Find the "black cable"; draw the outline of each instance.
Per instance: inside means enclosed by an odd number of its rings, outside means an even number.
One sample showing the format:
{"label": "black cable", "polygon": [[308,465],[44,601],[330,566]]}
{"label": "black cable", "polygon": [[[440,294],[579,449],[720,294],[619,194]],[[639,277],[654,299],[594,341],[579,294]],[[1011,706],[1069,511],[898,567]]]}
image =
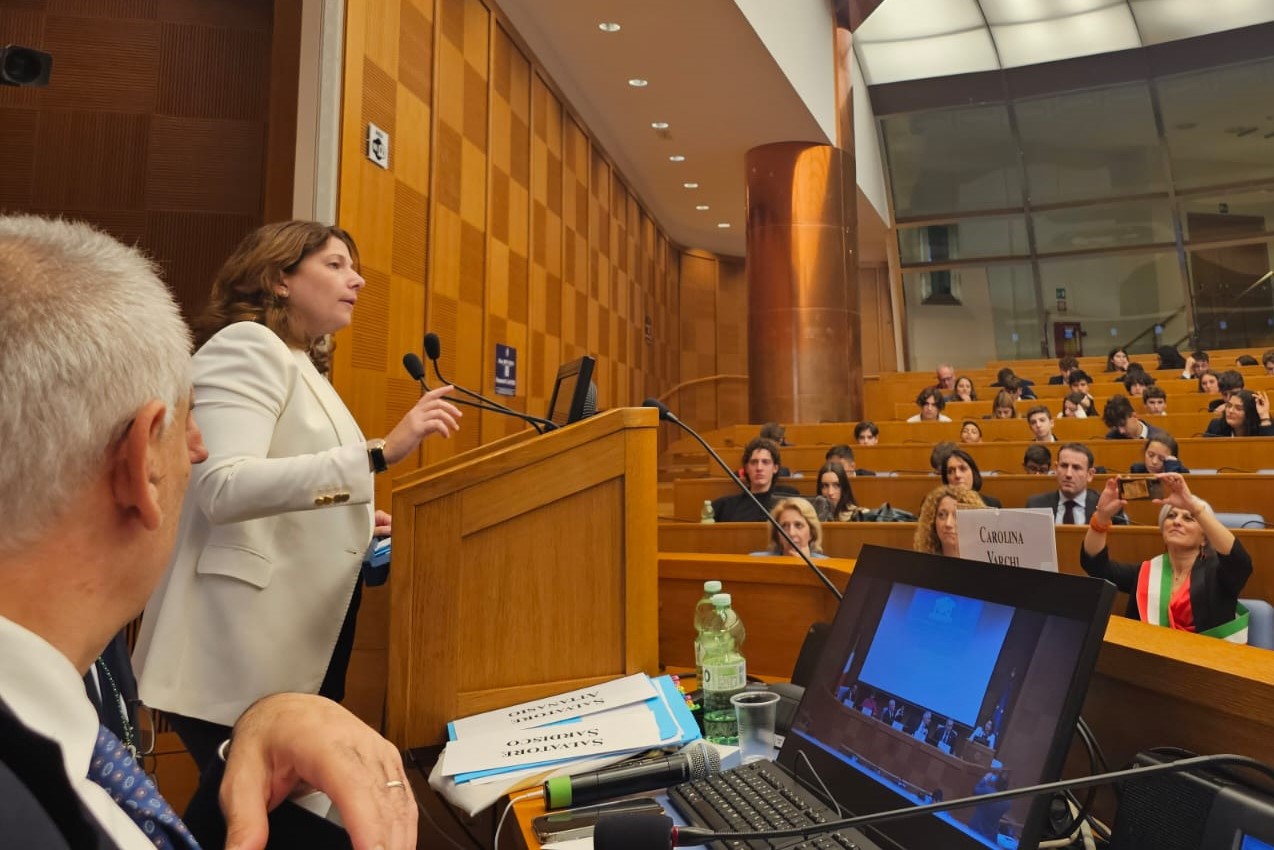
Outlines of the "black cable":
{"label": "black cable", "polygon": [[[1077,810],[1063,827],[1054,828],[1051,819],[1048,825],[1046,840],[1058,840],[1073,835],[1080,824],[1087,820],[1098,789],[1094,786],[1088,789],[1085,799],[1081,805],[1072,792],[1064,791],[1059,795],[1065,800],[1069,800],[1075,803]],[[1089,774],[1099,772],[1097,753],[1086,723],[1080,717],[1076,724],[1075,732],[1089,754]]]}

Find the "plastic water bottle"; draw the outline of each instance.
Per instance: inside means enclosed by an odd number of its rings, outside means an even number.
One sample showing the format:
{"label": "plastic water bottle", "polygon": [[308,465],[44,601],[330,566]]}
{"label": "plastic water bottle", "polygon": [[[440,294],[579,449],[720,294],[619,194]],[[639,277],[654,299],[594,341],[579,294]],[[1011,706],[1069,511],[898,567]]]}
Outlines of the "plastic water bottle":
{"label": "plastic water bottle", "polygon": [[712,597],[713,613],[710,625],[700,633],[698,654],[701,660],[702,674],[704,736],[709,742],[734,745],[738,742],[737,719],[730,698],[743,690],[746,684],[746,663],[740,647],[746,635],[740,619],[731,607],[731,594],[719,593]]}
{"label": "plastic water bottle", "polygon": [[701,523],[706,524],[715,523],[715,516],[713,507],[711,501],[705,499],[701,511]]}
{"label": "plastic water bottle", "polygon": [[702,688],[703,674],[700,637],[705,630],[712,628],[715,621],[715,610],[712,604],[712,597],[723,589],[719,580],[707,580],[703,584],[704,594],[696,604],[694,616],[695,638],[695,656],[697,681]]}

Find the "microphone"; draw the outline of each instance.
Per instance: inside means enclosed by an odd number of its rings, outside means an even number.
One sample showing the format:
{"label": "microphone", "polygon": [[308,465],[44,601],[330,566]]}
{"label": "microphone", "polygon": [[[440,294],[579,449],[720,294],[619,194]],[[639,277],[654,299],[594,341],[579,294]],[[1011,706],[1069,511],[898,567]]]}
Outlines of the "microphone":
{"label": "microphone", "polygon": [[[440,339],[436,334],[429,332],[424,335],[424,350],[427,358],[431,361],[435,374],[440,382],[447,384],[452,383],[442,376],[438,363],[441,353],[441,344]],[[485,403],[491,406],[512,414],[522,415],[520,411],[516,411],[498,402],[459,386],[452,384],[458,392]]]}
{"label": "microphone", "polygon": [[687,781],[705,778],[721,770],[720,757],[715,748],[700,740],[691,743],[674,755],[617,765],[569,777],[565,776],[552,777],[544,782],[544,796],[546,808],[552,810],[590,804],[599,800],[670,786]]}
{"label": "microphone", "polygon": [[1204,766],[1233,765],[1245,766],[1269,775],[1272,769],[1255,759],[1233,753],[1193,757],[1068,780],[1064,780],[934,803],[907,807],[794,828],[743,832],[719,832],[699,827],[676,827],[668,816],[645,813],[616,813],[599,816],[592,841],[596,850],[654,850],[679,846],[692,846],[715,841],[729,842],[804,837],[823,832],[866,827],[890,821],[1045,793],[1076,790],[1115,782],[1126,778],[1162,773],[1177,773]]}
{"label": "microphone", "polygon": [[[510,415],[528,422],[537,432],[542,434],[546,429],[540,426],[546,426],[549,431],[556,427],[552,422],[500,406],[493,406],[451,396],[448,400],[453,403],[504,415]],[[423,364],[419,356],[411,351],[403,355],[402,362],[405,369],[413,380],[417,381],[425,392],[432,391],[425,379],[425,372]]]}
{"label": "microphone", "polygon": [[842,597],[841,593],[821,569],[806,555],[797,546],[790,536],[765,507],[747,485],[740,481],[732,469],[695,430],[677,418],[665,404],[654,398],[648,398],[643,401],[643,406],[657,409],[661,420],[673,423],[693,437],[709,454],[728,476],[760,509],[766,520],[791,547],[796,554],[835,597],[839,601]]}

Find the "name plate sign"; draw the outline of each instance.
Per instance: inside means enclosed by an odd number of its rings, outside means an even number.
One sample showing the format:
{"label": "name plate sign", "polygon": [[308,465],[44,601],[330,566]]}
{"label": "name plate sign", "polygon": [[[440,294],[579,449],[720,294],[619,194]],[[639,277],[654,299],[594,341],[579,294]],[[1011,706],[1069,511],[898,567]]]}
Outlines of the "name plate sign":
{"label": "name plate sign", "polygon": [[1026,509],[1005,509],[961,510],[957,512],[957,526],[961,558],[1058,572],[1053,511],[1046,509],[1030,508]]}

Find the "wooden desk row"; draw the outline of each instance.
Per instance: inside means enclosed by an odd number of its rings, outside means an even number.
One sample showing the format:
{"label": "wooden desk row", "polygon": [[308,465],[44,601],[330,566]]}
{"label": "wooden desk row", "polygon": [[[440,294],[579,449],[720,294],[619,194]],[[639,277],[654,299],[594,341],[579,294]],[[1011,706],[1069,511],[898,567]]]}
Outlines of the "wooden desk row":
{"label": "wooden desk row", "polygon": [[[1274,524],[1274,476],[1238,474],[1190,475],[1187,480],[1193,492],[1210,503],[1216,512],[1258,513]],[[878,507],[887,502],[897,508],[918,512],[925,496],[942,482],[934,475],[907,475],[894,477],[876,476],[856,476],[850,481],[855,503],[865,507]],[[738,492],[737,486],[724,478],[706,479],[679,479],[673,483],[673,518],[690,522],[698,521],[704,501]],[[1049,476],[1019,474],[985,477],[982,491],[1000,499],[1006,508],[1025,507],[1028,497],[1043,492],[1049,492],[1056,487],[1055,479]],[[1134,523],[1157,525],[1160,506],[1148,501],[1129,503],[1126,513]],[[787,481],[806,495],[813,496],[816,488],[812,479]],[[1108,475],[1098,475],[1091,486],[1096,489],[1103,487]]]}
{"label": "wooden desk row", "polygon": [[[1188,468],[1243,472],[1274,469],[1274,438],[1255,437],[1238,439],[1177,437],[1180,459]],[[894,445],[854,446],[857,467],[879,472],[925,473],[930,470],[929,459],[934,443],[920,438],[914,444]],[[1030,442],[1022,440],[961,445],[974,458],[982,472],[997,471],[1008,473],[1021,471],[1024,453]],[[1086,442],[1096,459],[1096,464],[1112,471],[1127,471],[1135,463],[1143,461],[1144,447],[1140,440],[1100,439]],[[796,445],[782,448],[781,455],[783,465],[794,471],[807,474],[814,473],[824,463],[828,445]],[[741,462],[741,448],[718,445],[714,447],[727,463]],[[705,454],[700,454],[699,467],[704,475],[716,475],[718,468]],[[1056,461],[1058,443],[1050,444]]]}
{"label": "wooden desk row", "polygon": [[[739,555],[767,549],[769,543],[769,525],[762,523],[719,523],[710,525],[661,521],[658,530],[660,552],[689,552]],[[870,544],[911,550],[916,523],[828,523],[823,526],[825,554],[838,559],[852,559],[857,557],[863,545]],[[1234,532],[1254,561],[1254,571],[1243,592],[1244,596],[1274,602],[1274,530],[1241,529]],[[1109,550],[1114,559],[1126,562],[1139,562],[1164,551],[1162,536],[1157,527],[1134,526],[1115,528],[1109,535]],[[1080,574],[1079,553],[1087,528],[1083,526],[1057,527],[1057,549],[1061,572]],[[1123,612],[1125,600],[1117,603],[1117,610]]]}
{"label": "wooden desk row", "polygon": [[[994,395],[979,393],[978,400],[967,402],[948,402],[940,413],[957,422],[966,419],[982,420],[993,413]],[[1169,411],[1177,413],[1208,413],[1209,404],[1219,399],[1219,395],[1198,393],[1192,385],[1188,391],[1169,392],[1167,402]],[[1013,403],[1019,418],[1025,417],[1031,408],[1040,405],[1047,406],[1054,418],[1061,418],[1064,398],[1041,395],[1038,399],[1020,400]],[[913,415],[919,411],[913,399],[901,401],[877,409],[881,418],[905,423]],[[1114,395],[1123,394],[1122,387],[1117,393],[1104,388],[1099,388],[1093,391],[1096,414],[1094,421],[1101,425],[1101,414],[1107,401]],[[1144,404],[1138,396],[1131,399],[1135,412],[1144,413]],[[870,419],[873,408],[865,408],[869,413],[863,417]],[[879,425],[880,419],[872,419]],[[759,426],[752,434],[759,432]]]}

